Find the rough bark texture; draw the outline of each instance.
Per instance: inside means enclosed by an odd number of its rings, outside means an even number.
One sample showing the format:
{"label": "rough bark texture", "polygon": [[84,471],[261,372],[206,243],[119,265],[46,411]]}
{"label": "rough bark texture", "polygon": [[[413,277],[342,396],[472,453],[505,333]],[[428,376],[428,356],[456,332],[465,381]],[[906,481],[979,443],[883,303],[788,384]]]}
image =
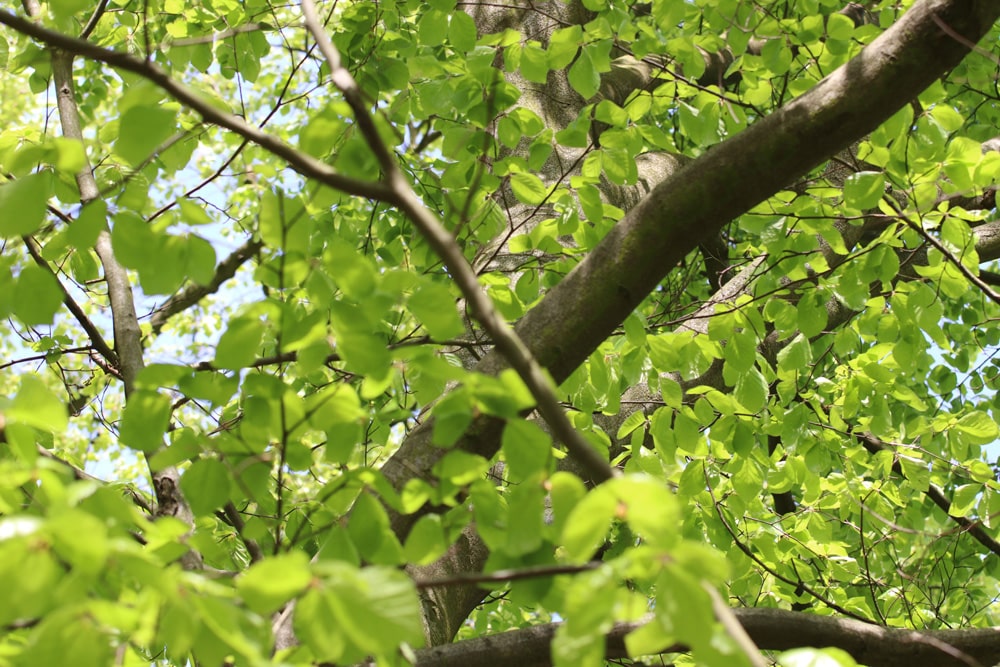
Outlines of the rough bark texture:
{"label": "rough bark texture", "polygon": [[[982,629],[917,632],[898,628],[886,628],[856,621],[767,608],[741,608],[733,611],[740,623],[760,649],[777,651],[806,646],[819,647],[835,646],[848,652],[858,663],[874,667],[966,667],[977,664],[987,666],[1000,663],[1000,629],[990,628]],[[421,667],[457,667],[469,665],[480,667],[499,667],[515,664],[521,667],[547,667],[552,664],[548,648],[559,624],[549,624],[418,651],[416,666]],[[610,659],[628,657],[624,638],[642,623],[623,623],[615,626],[607,635],[606,656]],[[683,645],[666,646],[663,653],[678,653],[687,650]]]}

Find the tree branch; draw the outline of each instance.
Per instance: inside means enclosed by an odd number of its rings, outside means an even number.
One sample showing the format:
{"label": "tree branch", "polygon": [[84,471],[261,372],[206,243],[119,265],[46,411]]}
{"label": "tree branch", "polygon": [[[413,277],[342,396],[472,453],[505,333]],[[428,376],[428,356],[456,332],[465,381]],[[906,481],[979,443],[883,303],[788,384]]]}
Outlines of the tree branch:
{"label": "tree branch", "polygon": [[[748,636],[760,649],[777,651],[803,647],[837,647],[847,652],[859,663],[873,667],[981,667],[993,665],[1000,661],[1000,628],[919,631],[878,626],[851,620],[771,608],[736,608],[731,611]],[[552,664],[549,647],[560,624],[551,623],[463,641],[416,651],[416,667],[505,667],[513,664],[519,667],[547,667]],[[616,624],[606,636],[606,659],[628,658],[624,638],[647,622]],[[688,646],[675,644],[664,649],[662,654],[687,652]]]}

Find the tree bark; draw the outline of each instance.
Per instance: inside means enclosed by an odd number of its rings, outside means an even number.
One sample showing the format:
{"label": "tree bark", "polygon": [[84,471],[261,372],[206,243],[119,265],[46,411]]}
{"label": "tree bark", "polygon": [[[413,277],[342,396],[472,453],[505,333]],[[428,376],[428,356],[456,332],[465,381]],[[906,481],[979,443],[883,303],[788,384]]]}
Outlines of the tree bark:
{"label": "tree bark", "polygon": [[[740,608],[732,611],[750,637],[763,650],[779,651],[802,647],[834,647],[847,651],[858,663],[873,667],[968,667],[972,665],[992,666],[1000,662],[1000,628],[990,628],[965,630],[921,631],[877,626],[853,620],[768,608]],[[515,664],[519,667],[549,667],[552,663],[548,649],[559,624],[552,623],[463,641],[417,651],[416,667],[463,667],[470,664],[479,667],[504,667]],[[606,658],[612,659],[629,657],[625,645],[625,637],[644,623],[618,623],[606,636]],[[676,644],[664,648],[663,654],[686,652],[687,646]]]}

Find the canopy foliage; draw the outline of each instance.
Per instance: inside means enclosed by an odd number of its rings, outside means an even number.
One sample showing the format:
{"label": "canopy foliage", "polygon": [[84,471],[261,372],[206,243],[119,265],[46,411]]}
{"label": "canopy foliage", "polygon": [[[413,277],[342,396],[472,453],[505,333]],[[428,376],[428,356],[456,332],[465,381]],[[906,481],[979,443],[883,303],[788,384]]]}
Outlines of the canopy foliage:
{"label": "canopy foliage", "polygon": [[605,665],[991,665],[1000,662],[998,429],[1000,241],[994,190],[1000,177],[1000,6],[990,0],[674,0],[271,2],[223,0],[0,1],[0,313],[9,325],[0,352],[0,665]]}

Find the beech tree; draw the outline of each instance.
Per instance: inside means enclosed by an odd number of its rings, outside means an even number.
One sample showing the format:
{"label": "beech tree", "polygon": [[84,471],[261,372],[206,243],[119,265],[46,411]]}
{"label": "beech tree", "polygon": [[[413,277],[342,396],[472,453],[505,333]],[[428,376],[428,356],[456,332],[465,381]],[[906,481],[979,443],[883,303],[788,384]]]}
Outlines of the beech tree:
{"label": "beech tree", "polygon": [[989,0],[657,0],[313,2],[134,0],[0,2],[0,237],[0,312],[9,324],[0,346],[0,665],[759,665],[986,666],[1000,663],[998,419],[1000,236],[994,189],[1000,177],[1000,4]]}

